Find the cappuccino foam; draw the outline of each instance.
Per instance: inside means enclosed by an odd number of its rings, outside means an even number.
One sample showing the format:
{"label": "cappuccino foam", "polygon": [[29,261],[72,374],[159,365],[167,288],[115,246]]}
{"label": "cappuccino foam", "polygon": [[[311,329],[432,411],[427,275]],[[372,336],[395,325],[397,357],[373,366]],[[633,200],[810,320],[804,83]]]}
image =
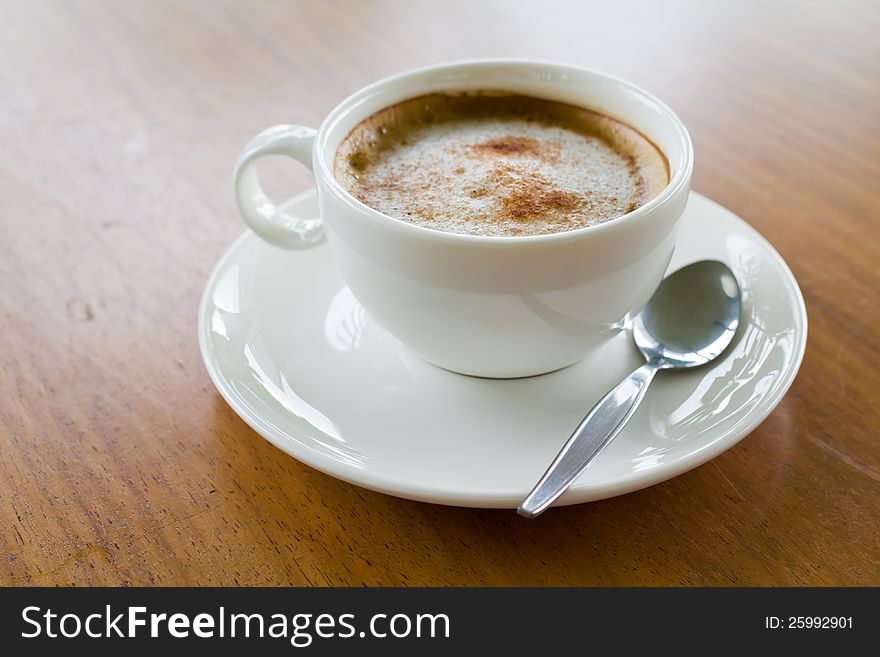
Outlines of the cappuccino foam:
{"label": "cappuccino foam", "polygon": [[670,181],[666,158],[652,142],[635,129],[603,114],[564,103],[513,94],[483,92],[475,94],[432,94],[407,100],[379,111],[356,126],[337,149],[333,170],[342,187],[368,206],[397,219],[445,232],[493,236],[518,236],[556,233],[599,224],[627,213],[652,200]]}

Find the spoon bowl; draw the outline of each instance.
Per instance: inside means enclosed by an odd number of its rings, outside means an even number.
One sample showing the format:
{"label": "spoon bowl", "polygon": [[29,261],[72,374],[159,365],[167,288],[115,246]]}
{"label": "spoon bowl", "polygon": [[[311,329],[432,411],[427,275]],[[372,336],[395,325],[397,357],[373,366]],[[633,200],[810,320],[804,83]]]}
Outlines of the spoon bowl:
{"label": "spoon bowl", "polygon": [[645,307],[633,321],[633,340],[648,362],[658,361],[660,369],[696,367],[707,363],[721,354],[731,341],[738,327],[741,309],[741,293],[735,277],[727,266],[717,261],[701,261],[678,270],[666,278]]}

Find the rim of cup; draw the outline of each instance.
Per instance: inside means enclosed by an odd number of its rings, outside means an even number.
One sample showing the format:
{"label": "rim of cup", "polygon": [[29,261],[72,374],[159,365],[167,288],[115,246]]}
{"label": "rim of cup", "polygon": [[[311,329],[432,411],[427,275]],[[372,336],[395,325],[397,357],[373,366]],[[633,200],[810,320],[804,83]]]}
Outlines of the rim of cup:
{"label": "rim of cup", "polygon": [[[354,92],[337,105],[320,125],[315,143],[315,162],[324,180],[336,198],[363,213],[370,215],[389,228],[436,240],[498,246],[508,246],[577,240],[586,236],[617,230],[665,203],[687,184],[693,169],[693,148],[690,136],[682,121],[671,108],[647,90],[624,79],[604,72],[559,62],[524,58],[478,58],[452,61],[411,69],[383,78]],[[385,88],[394,83],[451,69],[499,66],[545,67],[561,73],[573,72],[598,76],[611,81],[656,107],[675,130],[682,153],[680,165],[670,175],[669,183],[657,196],[632,211],[604,222],[567,231],[534,235],[512,236],[491,236],[447,232],[404,221],[385,214],[363,203],[343,188],[336,179],[332,169],[325,156],[328,136],[336,126],[365,100],[382,93]],[[619,121],[627,124],[627,118],[614,116]],[[669,157],[663,148],[657,146],[668,161]],[[455,91],[455,84],[449,84],[449,91]],[[376,110],[359,119],[369,118]],[[652,135],[645,135],[653,142]],[[400,101],[395,100],[384,107]]]}

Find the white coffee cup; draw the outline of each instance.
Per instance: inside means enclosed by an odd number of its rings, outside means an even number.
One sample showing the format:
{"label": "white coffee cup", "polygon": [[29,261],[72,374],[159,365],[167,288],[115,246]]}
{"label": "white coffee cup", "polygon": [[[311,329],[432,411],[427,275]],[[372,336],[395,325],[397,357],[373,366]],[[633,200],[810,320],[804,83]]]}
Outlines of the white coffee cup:
{"label": "white coffee cup", "polygon": [[[369,85],[345,99],[327,116],[317,131],[300,126],[280,125],[260,133],[245,148],[235,169],[235,198],[248,226],[273,245],[294,249],[308,247],[326,237],[343,279],[371,317],[422,358],[445,369],[472,375],[503,378],[541,374],[572,364],[620,330],[627,315],[639,311],[659,285],[674,249],[676,226],[687,202],[693,165],[691,140],[682,122],[665,104],[639,87],[615,77],[567,65],[525,60],[475,60],[443,64],[402,73]],[[341,187],[332,174],[335,150],[355,125],[383,108],[432,91],[501,90],[575,104],[602,112],[635,127],[657,144],[670,162],[670,183],[656,198],[626,215],[598,225],[555,234],[502,237],[455,234],[429,229],[387,216],[361,203]],[[272,203],[261,189],[254,166],[257,159],[268,154],[288,155],[312,169],[316,182],[321,217],[300,217]]]}

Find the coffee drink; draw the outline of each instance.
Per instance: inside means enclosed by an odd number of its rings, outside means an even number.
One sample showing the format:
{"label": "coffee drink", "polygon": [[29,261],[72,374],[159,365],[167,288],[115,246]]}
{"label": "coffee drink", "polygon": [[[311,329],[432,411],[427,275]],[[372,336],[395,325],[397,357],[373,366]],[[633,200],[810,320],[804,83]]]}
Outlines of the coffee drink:
{"label": "coffee drink", "polygon": [[656,197],[669,182],[669,168],[665,156],[649,139],[630,126],[595,111],[555,101],[499,92],[453,94],[437,93],[410,99],[379,111],[357,125],[337,148],[333,173],[344,189],[371,208],[403,221],[446,232],[492,236],[522,236],[555,233],[595,225],[628,213]]}

